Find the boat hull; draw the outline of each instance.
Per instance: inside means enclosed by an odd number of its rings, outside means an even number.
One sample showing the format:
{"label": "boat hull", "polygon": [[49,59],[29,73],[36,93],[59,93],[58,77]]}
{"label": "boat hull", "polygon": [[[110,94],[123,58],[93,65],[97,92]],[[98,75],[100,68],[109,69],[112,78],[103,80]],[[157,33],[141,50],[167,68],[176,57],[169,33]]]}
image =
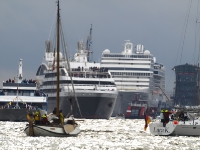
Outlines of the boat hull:
{"label": "boat hull", "polygon": [[163,123],[159,122],[153,122],[149,124],[150,133],[154,135],[164,135],[162,136],[174,135],[174,130],[175,132],[176,125],[171,123],[166,124],[165,128],[164,126],[163,128]]}
{"label": "boat hull", "polygon": [[5,108],[7,109],[0,109],[0,121],[27,121],[27,118],[26,117],[28,109],[11,109]]}
{"label": "boat hull", "polygon": [[[68,133],[66,133],[63,127],[47,126],[37,125],[33,125],[33,128],[34,136],[43,136],[58,137],[63,137],[76,136],[80,133],[80,129],[79,126],[75,128],[72,132]],[[29,126],[27,126],[24,131],[25,132],[28,137],[29,135]]]}
{"label": "boat hull", "polygon": [[184,136],[200,136],[200,125],[177,125],[177,127],[175,129],[175,134],[174,132],[175,135]]}
{"label": "boat hull", "polygon": [[174,124],[172,121],[167,124],[166,123],[166,127],[163,127],[163,124],[160,122],[153,122],[149,124],[150,133],[154,135],[161,135],[165,136],[169,135],[186,136],[200,136],[200,126],[199,121],[196,121],[197,122],[199,123],[197,124],[196,125],[194,120],[194,124],[193,121],[191,121],[181,122],[177,124]]}
{"label": "boat hull", "polygon": [[[111,117],[116,101],[117,95],[117,91],[116,93],[112,92],[108,93],[94,93],[90,92],[92,93],[81,93],[83,94],[78,93],[77,96],[78,101],[80,108],[81,114],[82,112],[82,117],[88,119],[108,119]],[[65,97],[60,97],[60,108],[63,112],[64,115],[67,115],[70,111],[70,103],[68,99],[68,96],[63,96]],[[79,110],[75,101],[74,97],[72,97],[72,104],[73,110],[72,112],[75,118],[81,118]],[[48,111],[51,113],[56,105],[56,101],[55,98],[49,98],[48,101]]]}

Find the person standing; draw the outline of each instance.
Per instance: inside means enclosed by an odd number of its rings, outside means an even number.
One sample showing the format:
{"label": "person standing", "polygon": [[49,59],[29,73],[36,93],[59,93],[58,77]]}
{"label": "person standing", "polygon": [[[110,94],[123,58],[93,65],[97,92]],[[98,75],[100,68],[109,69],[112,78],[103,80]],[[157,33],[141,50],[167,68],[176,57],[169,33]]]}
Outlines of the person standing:
{"label": "person standing", "polygon": [[165,110],[164,114],[163,112],[164,115],[165,127],[166,125],[169,121],[169,115],[172,114],[172,113],[167,110]]}
{"label": "person standing", "polygon": [[42,117],[42,124],[45,125],[49,124],[49,122],[47,118],[47,115],[45,113]]}
{"label": "person standing", "polygon": [[37,110],[34,115],[35,123],[35,124],[39,125],[37,124],[40,124],[40,116],[41,118],[39,110]]}
{"label": "person standing", "polygon": [[61,125],[65,124],[64,123],[64,115],[62,114],[62,110],[60,110],[59,113],[59,117]]}
{"label": "person standing", "polygon": [[164,111],[165,110],[161,110],[160,115],[161,122],[163,123],[163,128],[165,126],[164,113],[163,115]]}

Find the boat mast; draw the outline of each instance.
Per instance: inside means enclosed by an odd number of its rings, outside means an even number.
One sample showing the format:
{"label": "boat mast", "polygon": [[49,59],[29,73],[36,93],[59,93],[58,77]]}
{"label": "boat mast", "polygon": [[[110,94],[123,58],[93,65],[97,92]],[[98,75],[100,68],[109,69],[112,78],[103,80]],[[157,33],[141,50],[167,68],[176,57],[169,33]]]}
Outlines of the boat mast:
{"label": "boat mast", "polygon": [[59,72],[59,65],[60,57],[59,59],[60,49],[60,32],[59,34],[60,30],[59,28],[60,26],[60,20],[59,5],[59,0],[58,0],[57,5],[57,97],[56,101],[57,99],[56,114],[58,117],[59,113],[59,96],[60,88],[59,81],[60,83],[59,75],[60,77]]}
{"label": "boat mast", "polygon": [[19,72],[17,76],[17,97],[16,108],[19,109],[18,99],[19,93],[19,83],[21,83],[23,78],[22,77],[22,59],[19,59]]}

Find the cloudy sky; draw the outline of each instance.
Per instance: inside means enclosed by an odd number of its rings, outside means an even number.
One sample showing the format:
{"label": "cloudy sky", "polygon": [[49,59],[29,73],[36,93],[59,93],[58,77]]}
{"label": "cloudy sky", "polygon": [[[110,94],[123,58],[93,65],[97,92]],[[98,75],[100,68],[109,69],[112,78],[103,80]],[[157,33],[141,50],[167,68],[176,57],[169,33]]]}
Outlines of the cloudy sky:
{"label": "cloudy sky", "polygon": [[[199,40],[198,36],[199,32],[199,24],[196,23],[199,14],[198,6],[199,0],[124,0],[60,0],[61,15],[65,36],[71,57],[75,54],[77,47],[77,41],[82,39],[85,41],[89,33],[89,29],[91,24],[93,25],[92,39],[93,43],[92,48],[94,52],[93,59],[99,62],[103,50],[108,49],[112,52],[121,52],[124,44],[124,40],[130,40],[134,45],[141,44],[156,57],[157,62],[161,63],[166,66],[166,86],[167,90],[171,91],[174,85],[174,73],[171,69],[176,65],[188,63],[193,64],[198,63]],[[23,59],[23,76],[27,79],[34,79],[37,70],[43,59],[45,48],[45,42],[49,37],[56,10],[56,0],[1,0],[0,11],[0,81],[4,81],[9,78],[13,79],[17,75],[19,59]]]}

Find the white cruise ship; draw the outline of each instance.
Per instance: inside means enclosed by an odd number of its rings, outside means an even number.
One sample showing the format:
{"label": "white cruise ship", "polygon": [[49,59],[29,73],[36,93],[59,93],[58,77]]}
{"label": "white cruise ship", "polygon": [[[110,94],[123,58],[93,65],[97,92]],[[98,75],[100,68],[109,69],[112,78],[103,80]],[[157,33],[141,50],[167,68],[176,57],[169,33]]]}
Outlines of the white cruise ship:
{"label": "white cruise ship", "polygon": [[[164,74],[165,70],[163,65],[161,68],[162,76],[160,72],[154,75],[156,66],[156,60],[150,52],[149,50],[144,50],[144,45],[137,45],[134,53],[133,50],[133,44],[127,39],[124,46],[124,50],[120,53],[112,53],[107,49],[103,51],[102,55],[101,66],[107,68],[111,74],[115,81],[118,91],[118,96],[117,100],[112,116],[115,116],[120,113],[124,113],[126,118],[143,118],[145,108],[149,108],[149,112],[156,112],[159,103],[160,97],[163,97],[162,94],[158,88],[154,87],[154,82],[159,82],[157,81],[163,79]],[[162,87],[165,85],[161,82],[160,86]],[[161,81],[164,82],[164,80]]]}
{"label": "white cruise ship", "polygon": [[[88,60],[88,56],[89,50],[85,50],[84,47],[83,41],[78,42],[78,52],[74,55],[74,59],[69,62],[70,69],[67,65],[67,61],[64,59],[64,55],[60,54],[60,108],[66,116],[70,111],[70,99],[72,99],[73,105],[73,115],[78,118],[81,117],[78,106],[75,102],[75,98],[73,93],[73,86],[79,104],[81,113],[83,118],[96,119],[109,119],[112,114],[115,104],[118,93],[114,80],[111,76],[106,68],[100,67],[100,63],[90,62]],[[48,112],[52,112],[56,104],[56,79],[57,73],[53,66],[57,67],[56,66],[56,62],[54,65],[54,60],[53,45],[51,41],[46,41],[46,50],[44,58],[44,62],[40,65],[36,74],[36,78],[40,83],[41,88],[45,94],[48,94]],[[72,77],[73,85],[71,83],[70,75]]]}

